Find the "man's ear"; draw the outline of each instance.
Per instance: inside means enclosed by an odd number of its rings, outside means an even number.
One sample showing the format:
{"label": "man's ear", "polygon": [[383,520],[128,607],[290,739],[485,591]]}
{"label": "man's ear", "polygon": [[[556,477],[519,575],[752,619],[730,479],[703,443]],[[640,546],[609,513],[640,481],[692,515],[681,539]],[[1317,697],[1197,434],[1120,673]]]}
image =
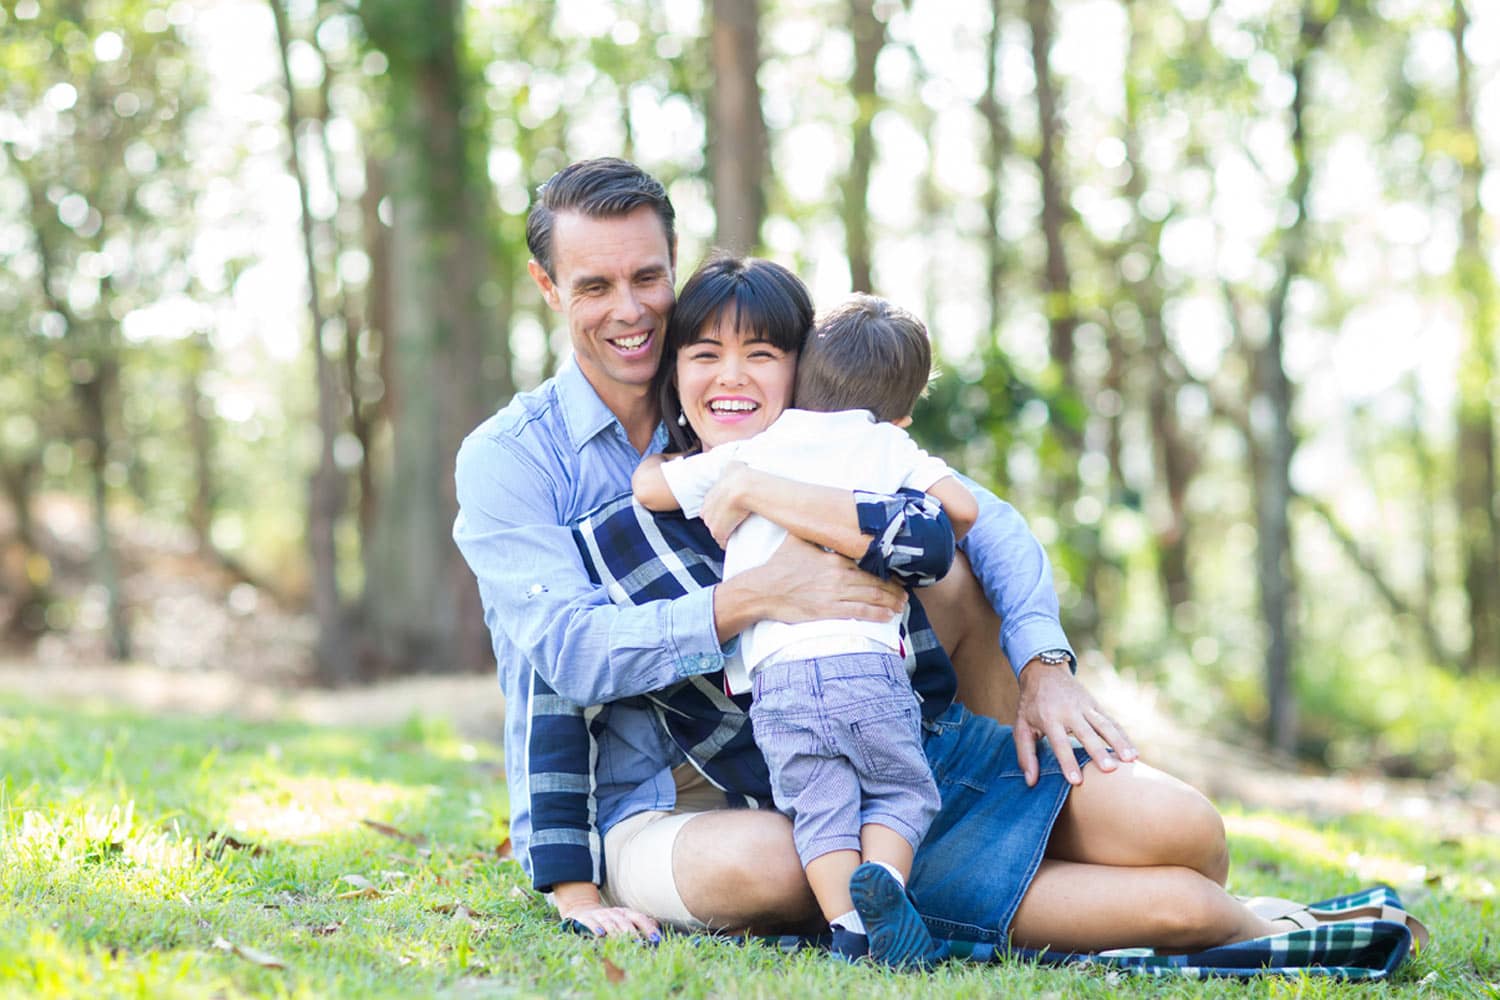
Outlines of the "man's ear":
{"label": "man's ear", "polygon": [[912,416],[910,414],[890,422],[898,428],[904,429],[908,427],[912,424],[913,420]]}
{"label": "man's ear", "polygon": [[544,299],[552,310],[561,312],[560,294],[556,285],[546,271],[535,259],[530,259],[527,266],[529,274],[541,292]]}

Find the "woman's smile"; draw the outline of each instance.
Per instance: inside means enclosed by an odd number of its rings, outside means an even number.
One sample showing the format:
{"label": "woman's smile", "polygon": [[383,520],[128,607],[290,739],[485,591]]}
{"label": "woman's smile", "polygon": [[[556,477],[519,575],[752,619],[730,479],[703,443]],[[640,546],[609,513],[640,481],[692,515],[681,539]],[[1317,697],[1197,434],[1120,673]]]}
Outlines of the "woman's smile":
{"label": "woman's smile", "polygon": [[771,425],[790,404],[795,377],[796,353],[781,350],[750,331],[740,331],[730,317],[721,317],[678,353],[676,367],[677,388],[684,415],[700,439],[705,450],[722,443],[747,438]]}

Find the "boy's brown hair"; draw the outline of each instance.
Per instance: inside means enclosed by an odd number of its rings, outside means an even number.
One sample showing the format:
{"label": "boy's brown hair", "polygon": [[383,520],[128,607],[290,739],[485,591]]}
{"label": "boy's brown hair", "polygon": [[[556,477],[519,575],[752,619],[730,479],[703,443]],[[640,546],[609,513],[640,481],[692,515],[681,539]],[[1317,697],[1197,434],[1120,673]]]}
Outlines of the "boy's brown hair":
{"label": "boy's brown hair", "polygon": [[852,409],[870,409],[878,421],[894,421],[910,415],[915,404],[927,388],[931,367],[931,349],[925,325],[909,312],[879,297],[858,293],[820,319],[807,340],[798,361],[794,405],[801,409],[828,412]]}

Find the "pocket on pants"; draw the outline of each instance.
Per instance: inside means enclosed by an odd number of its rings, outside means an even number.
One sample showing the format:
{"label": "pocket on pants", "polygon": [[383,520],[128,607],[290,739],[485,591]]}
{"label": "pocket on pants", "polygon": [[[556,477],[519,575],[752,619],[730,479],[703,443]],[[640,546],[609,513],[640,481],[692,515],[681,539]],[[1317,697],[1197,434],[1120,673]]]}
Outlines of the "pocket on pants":
{"label": "pocket on pants", "polygon": [[929,775],[925,757],[921,752],[918,711],[914,701],[909,704],[898,704],[879,714],[850,722],[849,727],[854,749],[860,757],[859,765],[862,772],[879,778],[898,778],[913,770],[914,762],[920,765],[922,777],[926,779]]}

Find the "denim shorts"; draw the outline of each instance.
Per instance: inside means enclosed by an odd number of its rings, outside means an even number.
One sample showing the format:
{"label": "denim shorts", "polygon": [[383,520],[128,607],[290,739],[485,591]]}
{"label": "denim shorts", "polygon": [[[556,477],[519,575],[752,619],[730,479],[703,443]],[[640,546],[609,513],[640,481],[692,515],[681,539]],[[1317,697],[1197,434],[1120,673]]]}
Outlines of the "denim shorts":
{"label": "denim shorts", "polygon": [[[1003,944],[1015,913],[1041,861],[1054,824],[1070,789],[1056,757],[1044,741],[1037,746],[1041,775],[1036,787],[1028,787],[1016,755],[1011,728],[955,704],[935,720],[924,723],[926,754],[941,797],[941,807],[915,857],[909,887],[915,905],[934,937]],[[1074,749],[1080,766],[1089,760],[1086,751]]]}
{"label": "denim shorts", "polygon": [[901,656],[863,652],[778,662],[760,667],[753,676],[753,700],[750,713],[755,739],[767,761],[775,804],[792,819],[795,847],[804,866],[824,854],[839,850],[861,850],[860,827],[873,822],[895,831],[916,849],[938,809],[938,794],[922,744],[920,707],[910,685]]}

